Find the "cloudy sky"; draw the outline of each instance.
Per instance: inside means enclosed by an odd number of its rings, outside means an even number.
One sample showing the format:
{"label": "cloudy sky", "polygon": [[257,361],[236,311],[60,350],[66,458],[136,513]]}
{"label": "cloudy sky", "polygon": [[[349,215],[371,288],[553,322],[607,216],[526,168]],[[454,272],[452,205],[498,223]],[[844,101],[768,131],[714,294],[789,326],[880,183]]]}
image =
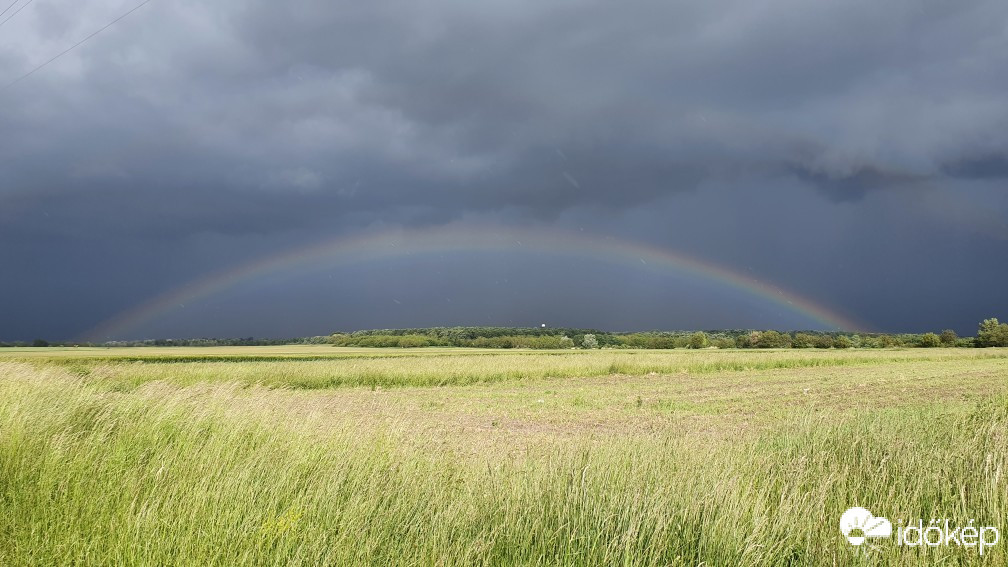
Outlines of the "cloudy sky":
{"label": "cloudy sky", "polygon": [[[599,239],[670,253],[814,305],[878,332],[952,329],[972,335],[980,318],[1008,315],[1008,8],[1002,1],[666,1],[295,2],[155,0],[28,77],[18,79],[138,4],[128,0],[18,0],[0,21],[0,49],[0,128],[0,340],[206,336],[302,336],[349,329],[468,324],[587,326],[606,329],[809,328],[828,326],[801,310],[696,270],[591,254]],[[463,241],[484,227],[530,240],[507,249],[411,248],[413,235],[431,231]],[[346,258],[346,247],[397,234],[404,253]],[[340,252],[249,270],[271,258],[291,258],[320,242],[346,243]],[[534,241],[554,233],[591,235],[563,248]],[[184,292],[229,272],[245,274],[202,294]]]}

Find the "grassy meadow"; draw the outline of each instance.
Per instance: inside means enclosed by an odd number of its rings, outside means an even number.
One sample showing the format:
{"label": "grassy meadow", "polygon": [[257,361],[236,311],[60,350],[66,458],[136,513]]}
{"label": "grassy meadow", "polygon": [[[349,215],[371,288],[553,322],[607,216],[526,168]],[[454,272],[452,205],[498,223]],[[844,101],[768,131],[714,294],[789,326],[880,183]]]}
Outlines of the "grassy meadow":
{"label": "grassy meadow", "polygon": [[902,547],[881,539],[874,550],[849,546],[839,532],[839,514],[855,504],[894,520],[944,518],[1008,530],[1008,349],[564,351],[559,352],[441,349],[358,349],[292,345],[281,347],[88,349],[0,348],[0,566],[13,565],[816,565],[1008,565],[1007,541],[988,548]]}

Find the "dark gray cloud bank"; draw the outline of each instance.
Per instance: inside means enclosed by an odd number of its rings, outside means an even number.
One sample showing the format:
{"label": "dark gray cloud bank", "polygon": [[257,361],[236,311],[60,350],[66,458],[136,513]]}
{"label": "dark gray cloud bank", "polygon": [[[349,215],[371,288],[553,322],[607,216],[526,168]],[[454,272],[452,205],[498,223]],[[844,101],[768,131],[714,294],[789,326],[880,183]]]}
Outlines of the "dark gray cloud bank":
{"label": "dark gray cloud bank", "polygon": [[[0,95],[0,340],[78,337],[111,316],[204,274],[318,240],[385,227],[425,227],[462,222],[588,230],[676,249],[779,284],[885,331],[952,328],[967,334],[984,315],[1008,316],[1008,8],[1004,2],[300,2],[154,1],[77,49]],[[539,321],[619,329],[803,326],[809,321],[682,278],[542,256],[464,256],[395,260],[246,285],[131,330],[131,336],[200,335],[306,335],[348,328],[452,324],[530,324]],[[12,81],[135,5],[121,0],[80,3],[38,0],[0,28],[0,84]]]}

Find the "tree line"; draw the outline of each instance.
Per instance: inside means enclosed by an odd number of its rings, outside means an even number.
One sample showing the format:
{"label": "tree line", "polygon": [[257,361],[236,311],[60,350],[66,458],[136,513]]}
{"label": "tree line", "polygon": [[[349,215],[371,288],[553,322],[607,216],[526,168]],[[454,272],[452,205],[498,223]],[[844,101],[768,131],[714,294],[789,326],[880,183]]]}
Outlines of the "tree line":
{"label": "tree line", "polygon": [[416,348],[421,347],[462,347],[512,349],[633,348],[645,349],[710,348],[736,348],[749,349],[772,348],[811,348],[828,349],[918,347],[1008,347],[1008,323],[1000,323],[995,317],[980,322],[976,337],[959,337],[954,331],[946,329],[940,333],[861,333],[814,331],[740,330],[622,332],[610,332],[592,329],[537,327],[442,327],[368,330],[335,333],[331,335],[293,338],[215,338],[151,339],[128,341],[84,342],[50,342],[40,339],[30,342],[0,342],[0,346],[90,346],[113,347],[158,346],[238,346],[304,344],[330,344],[335,346]]}
{"label": "tree line", "polygon": [[949,328],[939,333],[860,333],[809,331],[784,332],[772,330],[661,331],[620,333],[588,329],[564,328],[447,327],[369,330],[332,334],[328,340],[335,346],[380,347],[454,347],[558,349],[583,348],[630,348],[653,349],[698,348],[816,348],[823,349],[921,347],[977,347],[1008,346],[1008,325],[989,318],[981,323],[976,337],[960,337]]}

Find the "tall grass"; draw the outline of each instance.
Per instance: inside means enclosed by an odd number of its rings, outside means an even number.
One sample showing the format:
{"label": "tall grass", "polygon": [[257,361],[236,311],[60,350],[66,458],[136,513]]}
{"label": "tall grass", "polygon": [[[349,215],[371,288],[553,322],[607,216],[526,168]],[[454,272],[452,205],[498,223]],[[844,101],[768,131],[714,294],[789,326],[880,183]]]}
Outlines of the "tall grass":
{"label": "tall grass", "polygon": [[160,378],[128,391],[57,367],[0,362],[0,565],[236,565],[391,565],[552,564],[575,565],[915,565],[924,563],[998,565],[1008,562],[1003,543],[979,557],[975,551],[886,547],[857,553],[840,538],[838,517],[847,506],[860,505],[891,518],[946,517],[1008,528],[1008,397],[945,407],[927,403],[853,414],[831,412],[792,414],[772,427],[744,436],[705,435],[675,427],[576,432],[559,439],[548,436],[517,436],[509,444],[494,443],[495,430],[444,440],[414,424],[438,419],[435,413],[409,422],[392,419],[364,425],[331,418],[315,391],[272,390],[219,379],[187,385]]}

